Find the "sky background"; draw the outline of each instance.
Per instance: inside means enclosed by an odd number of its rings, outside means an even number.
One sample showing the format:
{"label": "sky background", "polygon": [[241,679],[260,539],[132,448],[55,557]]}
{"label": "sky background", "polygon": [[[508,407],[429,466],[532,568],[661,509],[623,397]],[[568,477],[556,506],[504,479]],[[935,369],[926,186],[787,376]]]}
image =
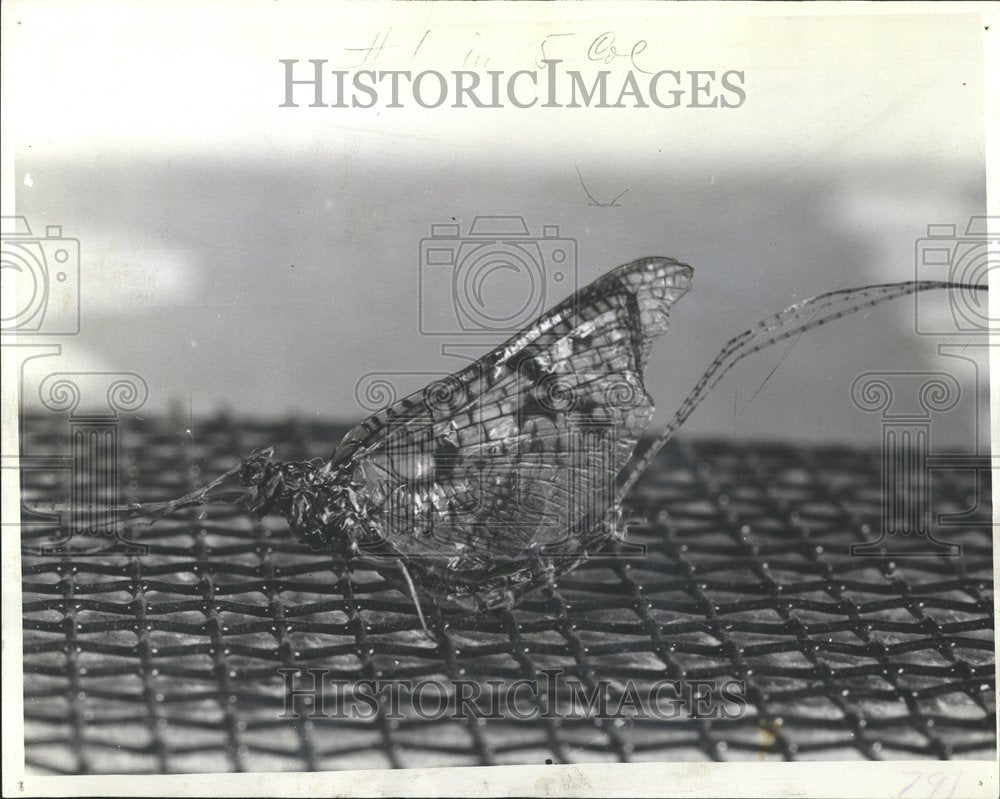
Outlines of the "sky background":
{"label": "sky background", "polygon": [[[664,420],[728,338],[793,302],[832,289],[915,277],[915,244],[934,223],[964,224],[985,211],[982,62],[976,15],[742,16],[696,19],[685,9],[650,8],[646,18],[563,22],[539,6],[510,7],[490,24],[466,8],[393,8],[352,6],[347,21],[327,6],[277,20],[274,4],[249,4],[239,18],[210,3],[192,26],[191,11],[161,6],[80,11],[57,3],[22,6],[18,31],[7,35],[22,75],[5,87],[13,107],[16,209],[38,233],[53,224],[80,241],[82,333],[64,340],[62,357],[38,362],[26,375],[29,388],[49,371],[110,370],[139,372],[150,384],[149,413],[178,405],[191,420],[223,408],[251,416],[359,420],[372,410],[358,401],[358,383],[373,373],[394,375],[400,393],[420,387],[423,375],[454,371],[464,362],[441,351],[446,343],[480,356],[506,336],[427,336],[421,328],[451,300],[443,283],[429,281],[419,247],[435,223],[459,224],[463,236],[477,215],[523,216],[534,241],[551,225],[575,247],[578,286],[640,255],[669,255],[695,266],[694,288],[674,309],[672,329],[654,348],[646,382]],[[608,29],[624,44],[645,39],[651,67],[745,71],[747,102],[739,109],[278,109],[284,93],[279,58],[328,58],[342,69],[360,63],[356,48],[386,35],[380,68],[456,69],[472,50],[493,69],[529,69],[543,39],[558,32],[567,67],[585,69],[587,44]],[[963,401],[937,423],[939,439],[967,443],[976,386],[970,363],[938,355],[940,342],[971,340],[914,335],[914,303],[904,299],[813,332],[742,363],[688,423],[684,432],[747,439],[873,442],[881,435],[877,416],[852,405],[849,387],[859,374],[872,371],[945,371],[963,383]],[[510,308],[524,285],[500,281],[487,285],[488,301]],[[570,286],[546,280],[546,308],[564,297]],[[942,294],[932,324],[948,324],[948,299]],[[416,58],[411,47],[427,30],[431,45]],[[605,202],[628,190],[613,208],[590,205],[589,194]]]}

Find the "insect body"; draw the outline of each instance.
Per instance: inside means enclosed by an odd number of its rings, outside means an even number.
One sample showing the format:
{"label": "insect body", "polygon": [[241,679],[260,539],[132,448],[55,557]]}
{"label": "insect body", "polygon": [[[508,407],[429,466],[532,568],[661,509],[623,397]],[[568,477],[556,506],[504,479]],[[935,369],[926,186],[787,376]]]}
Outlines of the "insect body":
{"label": "insect body", "polygon": [[253,491],[240,500],[258,516],[274,510],[285,516],[297,540],[310,547],[371,565],[413,597],[422,619],[420,596],[475,612],[512,606],[528,589],[552,583],[620,532],[621,502],[663,445],[729,369],[750,354],[851,313],[920,291],[954,288],[982,292],[987,287],[932,281],[911,281],[832,291],[791,306],[729,340],[655,440],[631,466],[627,465],[651,419],[654,406],[644,387],[644,374],[653,341],[667,330],[672,307],[690,288],[693,268],[670,258],[650,256],[616,268],[568,298],[474,364],[387,407],[349,432],[327,461],[274,463],[270,448],[256,452],[202,490],[172,502],[129,508],[126,516],[158,514],[208,502],[233,501],[220,491],[233,475]]}
{"label": "insect body", "polygon": [[512,605],[524,590],[570,569],[614,534],[620,513],[615,481],[651,420],[653,405],[642,380],[653,340],[667,330],[671,306],[689,289],[693,268],[669,258],[646,258],[615,269],[543,315],[536,322],[469,367],[386,408],[349,432],[326,463],[271,464],[268,453],[248,460],[242,472],[243,483],[258,487],[252,506],[258,513],[280,509],[301,542],[398,571],[405,581],[438,600],[450,600],[473,611]]}

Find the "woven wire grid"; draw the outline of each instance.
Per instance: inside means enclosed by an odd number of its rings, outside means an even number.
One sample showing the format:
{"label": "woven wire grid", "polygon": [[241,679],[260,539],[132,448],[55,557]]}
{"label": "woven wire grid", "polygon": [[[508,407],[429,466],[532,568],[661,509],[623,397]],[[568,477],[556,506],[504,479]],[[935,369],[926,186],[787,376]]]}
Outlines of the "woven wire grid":
{"label": "woven wire grid", "polygon": [[[55,774],[256,771],[617,761],[993,758],[996,749],[991,524],[988,484],[966,525],[947,534],[962,546],[961,557],[851,557],[848,545],[874,539],[881,523],[881,463],[879,450],[680,440],[666,447],[631,496],[629,512],[640,519],[628,542],[646,547],[642,558],[598,556],[559,580],[557,590],[533,592],[513,610],[457,620],[430,612],[431,638],[422,633],[412,601],[371,571],[344,572],[334,560],[299,546],[279,517],[259,521],[233,507],[181,511],[142,533],[147,555],[30,555],[53,532],[43,524],[23,527],[25,760],[30,771]],[[349,683],[361,680],[540,681],[554,667],[585,685],[733,679],[743,683],[747,710],[737,718],[620,719],[531,717],[466,720],[393,716],[381,702],[374,719],[282,717],[287,686],[280,669],[323,669]],[[124,502],[170,499],[207,482],[258,446],[274,444],[284,459],[326,456],[345,431],[336,425],[238,421],[222,415],[202,421],[128,418],[120,422],[119,499]],[[67,452],[66,418],[51,413],[23,419],[23,453],[57,457]],[[24,503],[67,500],[67,472],[29,466],[22,476]],[[968,472],[935,475],[933,511],[961,511],[976,503]]]}

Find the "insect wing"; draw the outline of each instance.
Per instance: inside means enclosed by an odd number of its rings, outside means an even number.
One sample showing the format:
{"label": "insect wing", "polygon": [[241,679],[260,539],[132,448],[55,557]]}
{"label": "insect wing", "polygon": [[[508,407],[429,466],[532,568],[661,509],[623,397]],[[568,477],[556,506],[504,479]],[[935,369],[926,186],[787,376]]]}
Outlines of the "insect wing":
{"label": "insect wing", "polygon": [[380,510],[384,539],[407,556],[445,557],[470,567],[557,546],[586,514],[604,514],[612,503],[615,478],[631,455],[653,412],[653,403],[644,389],[643,372],[653,340],[667,330],[670,307],[688,290],[692,268],[668,258],[647,258],[616,268],[542,316],[534,324],[470,366],[407,397],[369,418],[347,435],[332,457],[334,465],[353,464],[355,479],[364,487],[370,505]]}

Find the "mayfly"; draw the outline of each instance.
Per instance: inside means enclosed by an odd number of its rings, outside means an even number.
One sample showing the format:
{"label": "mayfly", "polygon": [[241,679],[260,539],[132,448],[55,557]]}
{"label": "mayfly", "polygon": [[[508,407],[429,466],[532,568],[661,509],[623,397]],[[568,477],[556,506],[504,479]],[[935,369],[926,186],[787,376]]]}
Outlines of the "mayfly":
{"label": "mayfly", "polygon": [[[622,501],[662,447],[730,368],[748,355],[854,312],[918,292],[948,288],[985,291],[985,287],[928,281],[909,281],[833,291],[792,305],[728,341],[663,429],[637,459],[634,454],[655,408],[643,385],[653,341],[667,331],[673,306],[691,287],[693,267],[667,257],[646,257],[614,269],[539,317],[534,323],[468,367],[383,409],[350,431],[326,460],[276,462],[272,448],[258,450],[206,487],[174,501],[131,507],[122,518],[165,514],[190,506],[237,500],[258,518],[274,511],[284,516],[296,538],[307,547],[371,566],[412,598],[425,631],[422,601],[457,606],[473,612],[513,607],[528,590],[554,585],[557,578],[580,564],[621,532]],[[237,478],[242,486],[237,496],[230,489]]]}

